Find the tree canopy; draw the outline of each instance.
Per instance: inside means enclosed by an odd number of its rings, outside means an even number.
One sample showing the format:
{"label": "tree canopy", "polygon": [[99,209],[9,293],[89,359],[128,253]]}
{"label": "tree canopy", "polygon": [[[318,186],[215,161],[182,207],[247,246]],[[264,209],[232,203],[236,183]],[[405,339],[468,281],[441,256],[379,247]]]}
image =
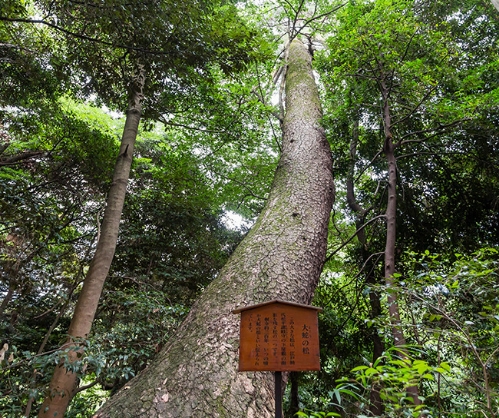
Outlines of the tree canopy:
{"label": "tree canopy", "polygon": [[[271,374],[237,374],[237,326],[230,309],[275,298],[320,306],[321,372],[286,376],[285,416],[393,416],[499,416],[499,352],[497,287],[499,231],[499,55],[499,12],[494,1],[395,0],[218,2],[196,1],[36,1],[6,0],[0,6],[0,417],[37,416],[56,366],[75,373],[76,383],[66,417],[90,417],[111,397],[99,414],[109,416],[132,405],[159,385],[163,397],[150,397],[160,416],[172,416],[174,409],[190,416],[272,416]],[[120,230],[90,332],[65,346],[74,312],[103,230],[116,159],[130,156],[130,173],[123,187],[123,206],[116,224]],[[123,141],[132,113],[137,136],[130,144]],[[193,376],[201,387],[199,403],[189,398]],[[330,212],[333,189],[326,171],[333,169],[336,199]],[[172,387],[187,395],[177,399]],[[226,407],[215,407],[223,396]],[[182,381],[181,370],[190,370]]]}

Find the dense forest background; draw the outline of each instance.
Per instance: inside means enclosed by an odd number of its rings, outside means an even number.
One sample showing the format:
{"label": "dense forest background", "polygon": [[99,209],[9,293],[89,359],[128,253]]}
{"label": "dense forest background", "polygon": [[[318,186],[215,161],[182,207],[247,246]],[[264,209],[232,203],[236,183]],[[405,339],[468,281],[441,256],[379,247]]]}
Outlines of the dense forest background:
{"label": "dense forest background", "polygon": [[[286,130],[285,82],[291,41],[300,40],[311,55],[323,113],[321,120],[331,150],[336,196],[329,223],[326,257],[312,303],[320,308],[321,372],[287,375],[285,416],[497,417],[499,408],[499,11],[486,0],[395,0],[218,2],[151,0],[135,4],[124,1],[51,1],[5,0],[0,7],[0,418],[42,415],[54,369],[71,372],[75,379],[65,417],[89,417],[139,373],[173,340],[196,299],[212,283],[266,206],[283,149],[282,132]],[[75,331],[84,282],[92,283],[99,247],[107,243],[109,266],[104,271],[87,332]],[[118,186],[123,190],[122,208],[113,200]],[[112,217],[116,237],[107,231]],[[130,173],[121,167],[129,161]]]}

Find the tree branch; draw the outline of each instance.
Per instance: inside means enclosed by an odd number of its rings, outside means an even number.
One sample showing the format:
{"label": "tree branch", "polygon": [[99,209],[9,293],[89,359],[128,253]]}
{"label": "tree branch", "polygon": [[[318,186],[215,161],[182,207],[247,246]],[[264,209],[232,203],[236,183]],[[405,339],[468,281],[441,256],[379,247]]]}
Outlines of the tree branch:
{"label": "tree branch", "polygon": [[[417,105],[405,116],[400,119],[393,122],[392,121],[392,126],[393,126],[406,120],[413,115],[418,108],[426,101],[432,92],[436,90],[437,86],[433,86],[433,87],[429,89],[427,93],[423,96]],[[396,149],[398,143],[393,145]]]}
{"label": "tree branch", "polygon": [[379,215],[375,217],[366,222],[360,227],[344,242],[336,249],[330,254],[326,257],[326,262],[328,261],[342,249],[349,243],[358,235],[359,231],[363,229],[367,226],[379,219],[387,217],[384,215]]}
{"label": "tree branch", "polygon": [[0,21],[35,24],[41,24],[52,28],[67,35],[80,39],[96,43],[114,48],[120,48],[122,49],[138,51],[143,53],[161,55],[167,55],[168,53],[164,51],[140,48],[122,44],[116,43],[111,42],[85,35],[80,33],[74,32],[42,19],[11,18],[4,16],[0,16]]}
{"label": "tree branch", "polygon": [[25,160],[38,156],[43,155],[46,153],[43,151],[27,151],[22,153],[15,155],[11,157],[0,160],[0,167],[2,166],[13,165],[23,160]]}
{"label": "tree branch", "polygon": [[[408,143],[419,143],[424,142],[433,137],[437,135],[437,131],[439,132],[446,129],[460,124],[465,121],[469,121],[471,118],[465,118],[443,125],[439,125],[438,127],[421,130],[408,133],[402,136],[395,146],[399,147]],[[405,140],[403,139],[415,135],[426,134],[431,132],[434,134],[429,137],[413,140]]]}

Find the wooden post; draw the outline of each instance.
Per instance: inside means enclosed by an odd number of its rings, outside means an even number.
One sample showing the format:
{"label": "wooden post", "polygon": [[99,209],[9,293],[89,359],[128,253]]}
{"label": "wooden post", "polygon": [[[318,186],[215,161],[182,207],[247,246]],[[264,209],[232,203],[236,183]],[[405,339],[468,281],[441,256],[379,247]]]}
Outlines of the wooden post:
{"label": "wooden post", "polygon": [[275,418],[282,418],[282,372],[277,370],[274,374],[275,382]]}
{"label": "wooden post", "polygon": [[322,308],[277,300],[272,301],[234,310],[233,314],[241,313],[239,360],[239,371],[273,371],[275,382],[275,418],[282,418],[282,371],[295,371],[320,370],[320,354],[317,312]]}

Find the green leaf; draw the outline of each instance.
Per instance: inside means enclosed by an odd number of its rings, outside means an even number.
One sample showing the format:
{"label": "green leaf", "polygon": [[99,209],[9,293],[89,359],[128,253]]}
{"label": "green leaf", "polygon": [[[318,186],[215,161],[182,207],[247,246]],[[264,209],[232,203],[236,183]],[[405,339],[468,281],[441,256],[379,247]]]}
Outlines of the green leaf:
{"label": "green leaf", "polygon": [[352,372],[364,370],[368,369],[370,367],[366,366],[362,365],[363,366],[358,366],[354,368],[351,370]]}

